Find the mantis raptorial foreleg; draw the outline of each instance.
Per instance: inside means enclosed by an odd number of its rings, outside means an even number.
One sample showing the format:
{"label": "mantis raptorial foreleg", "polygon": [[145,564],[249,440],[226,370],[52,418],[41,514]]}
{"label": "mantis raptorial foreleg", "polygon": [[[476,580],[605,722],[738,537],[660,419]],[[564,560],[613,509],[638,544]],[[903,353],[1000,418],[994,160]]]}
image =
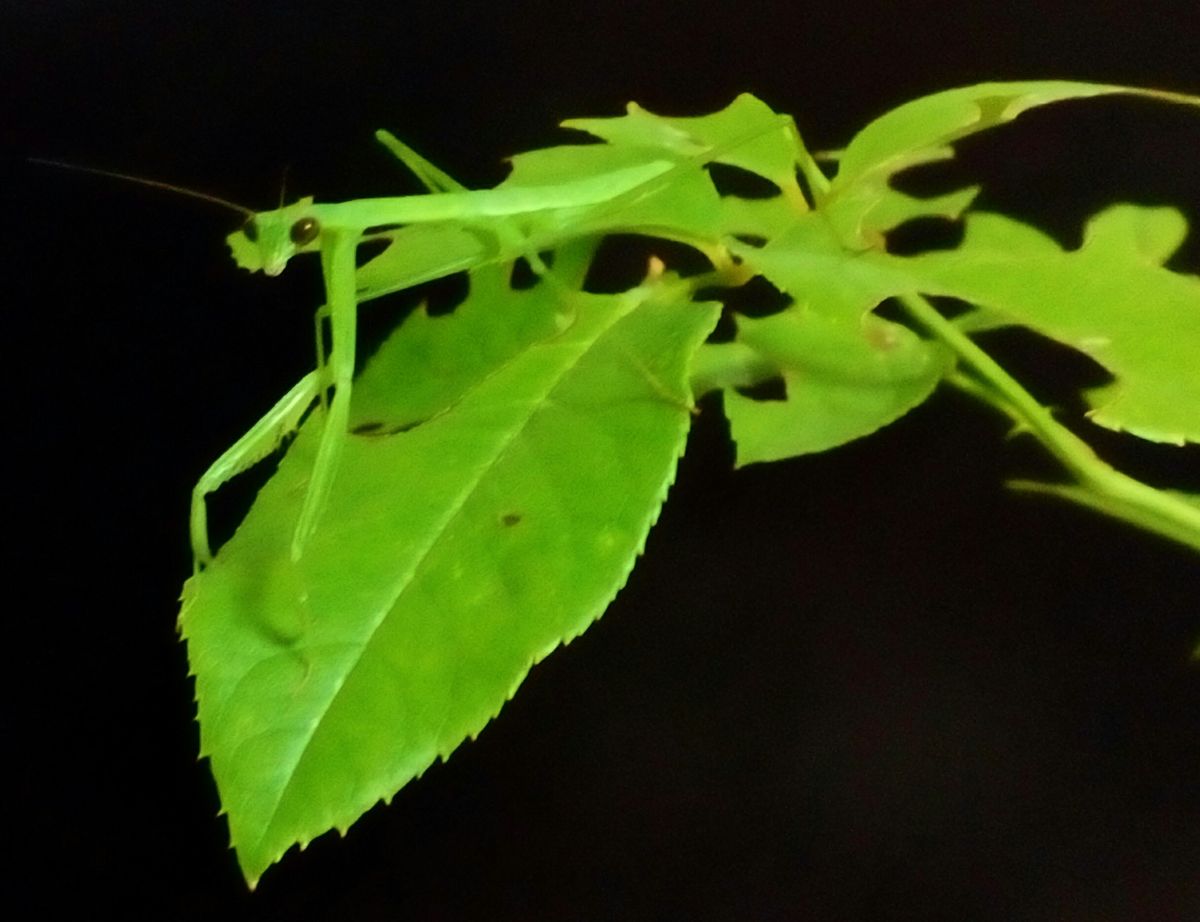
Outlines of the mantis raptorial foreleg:
{"label": "mantis raptorial foreleg", "polygon": [[[315,312],[314,321],[317,366],[206,471],[194,489],[191,522],[193,553],[198,568],[213,559],[208,541],[205,497],[273,452],[285,437],[293,432],[314,400],[320,398],[321,411],[327,414],[304,502],[293,535],[290,554],[293,561],[298,561],[321,518],[336,474],[347,431],[356,351],[357,304],[355,285],[355,251],[360,235],[356,230],[326,230],[321,252],[322,268],[326,289],[326,303]],[[325,326],[329,322],[329,350],[326,346]],[[328,389],[333,386],[333,399],[328,400]]]}
{"label": "mantis raptorial foreleg", "polygon": [[295,430],[320,391],[320,375],[317,370],[306,375],[257,422],[206,470],[193,489],[190,522],[190,531],[194,562],[197,569],[211,562],[212,558],[208,537],[206,497],[237,475],[249,469],[275,451],[284,439]]}
{"label": "mantis raptorial foreleg", "polygon": [[334,394],[326,410],[327,416],[308,488],[292,539],[291,557],[294,562],[299,560],[328,500],[346,437],[356,352],[357,307],[354,281],[357,232],[327,231],[328,238],[321,252],[332,338],[327,367],[331,370]]}

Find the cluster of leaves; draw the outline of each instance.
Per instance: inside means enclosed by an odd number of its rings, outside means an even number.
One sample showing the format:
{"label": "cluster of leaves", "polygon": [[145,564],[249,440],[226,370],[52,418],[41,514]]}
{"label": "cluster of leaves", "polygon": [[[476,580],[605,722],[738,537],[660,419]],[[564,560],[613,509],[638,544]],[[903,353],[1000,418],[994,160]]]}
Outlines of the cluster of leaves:
{"label": "cluster of leaves", "polygon": [[[504,186],[540,188],[665,159],[669,171],[600,205],[533,209],[516,235],[457,220],[380,230],[391,246],[358,269],[360,301],[469,269],[469,296],[448,316],[416,311],[387,339],[356,381],[350,430],[329,504],[304,558],[293,563],[288,548],[324,418],[312,412],[236,534],[185,588],[181,620],[196,681],[203,753],[211,759],[238,858],[250,885],[292,845],[347,826],[486,726],[536,662],[597,619],[627,579],[672,481],[698,394],[721,388],[740,465],[830,449],[886,426],[947,382],[994,406],[1039,439],[1065,468],[1062,483],[1016,485],[1053,492],[1200,549],[1199,498],[1152,489],[1108,467],[977,346],[970,333],[1017,324],[1085,353],[1111,373],[1112,382],[1084,394],[1093,423],[1162,443],[1200,442],[1200,279],[1163,268],[1187,231],[1175,209],[1114,205],[1089,220],[1080,249],[1068,251],[1027,225],[998,214],[968,211],[976,189],[921,200],[890,187],[896,172],[952,155],[951,142],[1055,101],[1127,91],[1197,106],[1196,98],[1092,84],[1039,82],[981,85],[933,95],[899,107],[866,126],[841,152],[831,180],[807,152],[792,122],[749,95],[710,117],[665,118],[631,105],[625,117],[565,122],[601,141],[520,154]],[[706,257],[712,270],[684,278],[654,259],[639,285],[615,294],[589,293],[584,283],[600,238],[619,231],[687,243]],[[731,341],[708,342],[722,312],[714,294],[762,277],[791,300],[785,310],[755,319],[738,316]],[[906,220],[931,216],[966,220],[960,247],[905,257],[887,253],[885,235]],[[717,193],[711,165],[752,173],[776,193],[751,199]],[[511,284],[514,261],[540,251],[553,268],[527,287]],[[785,399],[765,401],[742,395],[752,385],[783,380]],[[949,321],[926,296],[956,297],[972,308]],[[890,298],[908,313],[904,324],[873,313]]]}

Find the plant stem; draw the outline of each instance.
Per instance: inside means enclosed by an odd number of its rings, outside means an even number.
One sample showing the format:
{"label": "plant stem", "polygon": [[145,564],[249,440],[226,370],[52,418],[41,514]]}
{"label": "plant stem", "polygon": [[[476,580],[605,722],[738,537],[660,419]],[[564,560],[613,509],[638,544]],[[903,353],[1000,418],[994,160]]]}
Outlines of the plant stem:
{"label": "plant stem", "polygon": [[1075,483],[1052,484],[1023,480],[1009,481],[1010,488],[1058,496],[1179,542],[1200,552],[1200,508],[1186,497],[1159,490],[1117,471],[1098,457],[1088,444],[1054,419],[1052,413],[1042,405],[983,350],[919,294],[901,296],[901,304],[922,327],[955,352],[965,372],[958,371],[947,377],[947,382],[1010,417],[1020,430],[1032,433],[1075,479]]}

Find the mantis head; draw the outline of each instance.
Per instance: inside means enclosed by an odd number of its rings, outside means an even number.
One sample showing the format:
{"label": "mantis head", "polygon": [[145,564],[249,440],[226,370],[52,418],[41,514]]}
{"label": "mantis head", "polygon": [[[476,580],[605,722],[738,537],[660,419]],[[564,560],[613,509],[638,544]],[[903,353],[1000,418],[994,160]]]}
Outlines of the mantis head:
{"label": "mantis head", "polygon": [[242,227],[226,238],[235,260],[240,267],[253,271],[262,271],[271,276],[279,275],[294,254],[319,249],[321,226],[314,214],[313,197],[307,197],[271,211],[258,212],[232,201],[207,193],[174,184],[118,172],[39,158],[29,158],[31,162],[62,169],[107,177],[167,191],[207,202],[244,215],[246,219]]}
{"label": "mantis head", "polygon": [[271,276],[280,275],[291,257],[300,252],[315,251],[318,247],[321,229],[319,221],[313,214],[313,198],[308,196],[294,203],[274,210],[252,214],[241,228],[226,238],[238,266],[251,271],[262,271]]}

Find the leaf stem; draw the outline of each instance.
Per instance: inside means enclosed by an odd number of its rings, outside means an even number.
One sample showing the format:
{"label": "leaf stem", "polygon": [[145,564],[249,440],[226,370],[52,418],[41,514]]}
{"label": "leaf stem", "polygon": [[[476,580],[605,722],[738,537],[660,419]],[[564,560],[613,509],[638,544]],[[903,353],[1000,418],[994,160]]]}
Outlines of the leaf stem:
{"label": "leaf stem", "polygon": [[901,304],[922,327],[955,352],[964,370],[947,375],[947,383],[999,410],[1014,421],[1019,430],[1032,433],[1075,479],[1075,483],[1054,484],[1023,480],[1009,481],[1009,488],[1054,495],[1163,536],[1200,551],[1200,508],[1184,497],[1156,489],[1114,469],[1098,457],[1090,446],[1063,425],[979,346],[920,295],[912,294],[900,297]]}

